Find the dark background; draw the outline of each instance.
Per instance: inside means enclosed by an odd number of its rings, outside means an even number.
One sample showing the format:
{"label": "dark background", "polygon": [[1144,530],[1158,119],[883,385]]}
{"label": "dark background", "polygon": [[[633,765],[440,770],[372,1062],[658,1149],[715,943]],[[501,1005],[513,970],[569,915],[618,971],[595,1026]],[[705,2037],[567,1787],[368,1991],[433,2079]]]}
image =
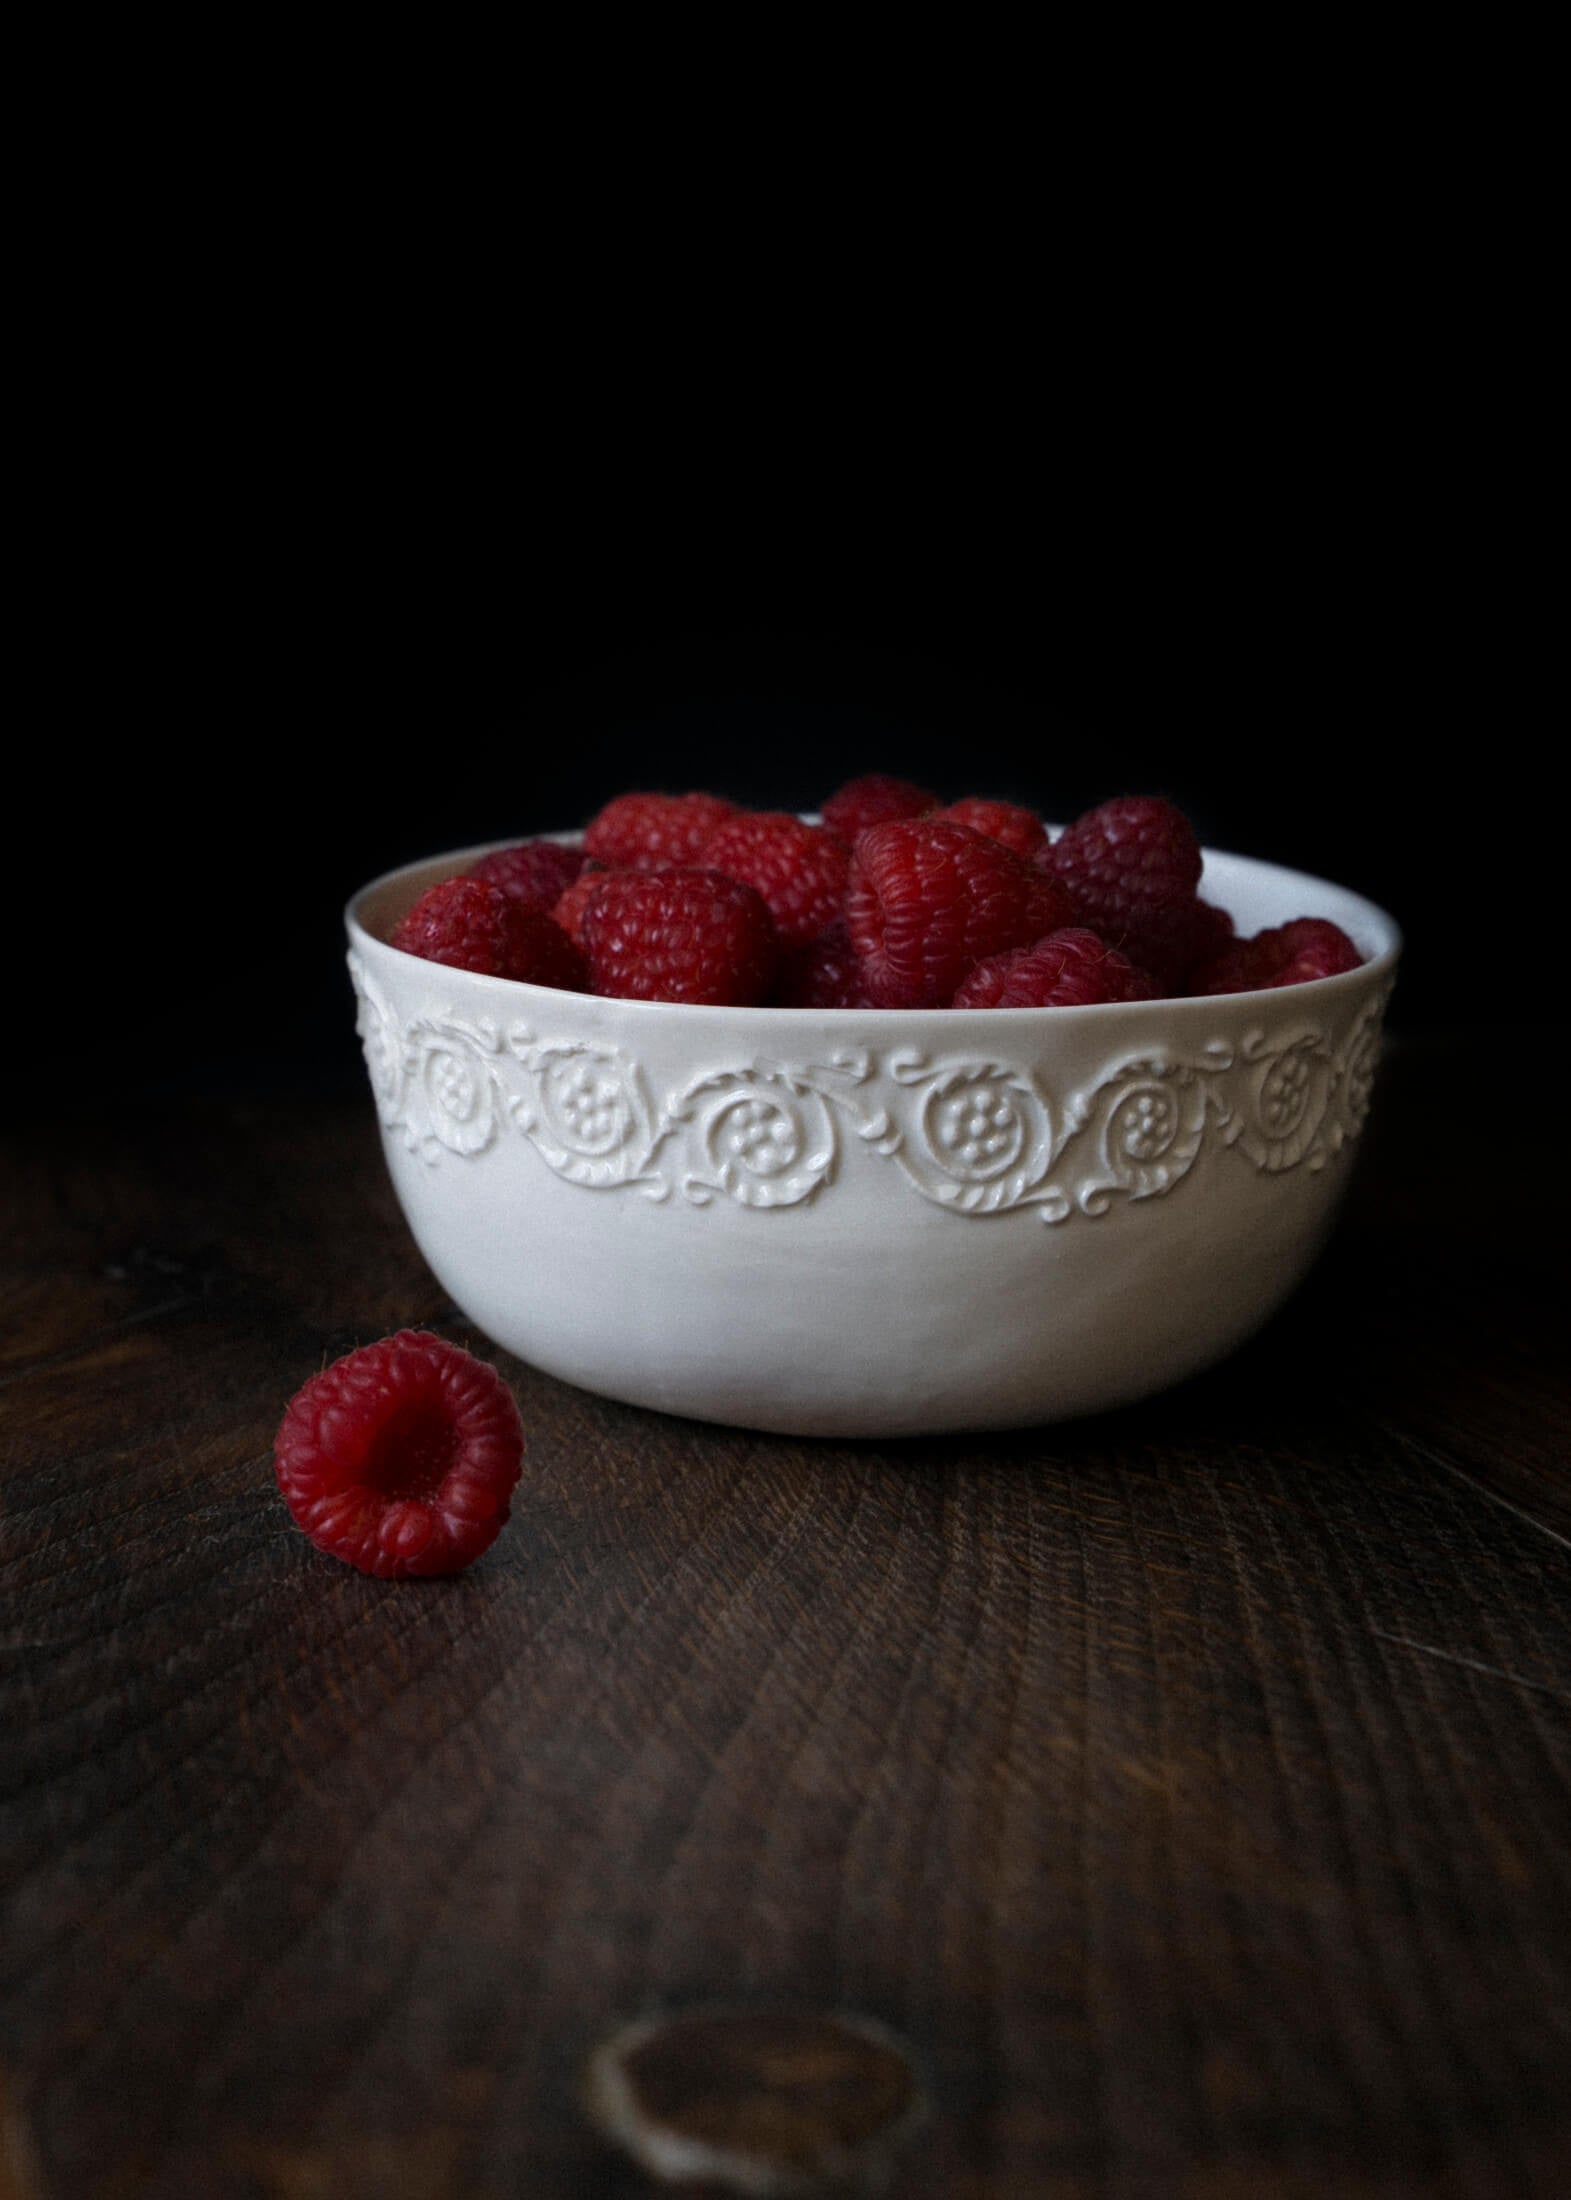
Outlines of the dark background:
{"label": "dark background", "polygon": [[526,498],[516,478],[489,503],[457,460],[463,495],[412,498],[406,477],[270,475],[270,451],[198,493],[184,482],[171,530],[112,533],[86,673],[81,636],[60,676],[60,731],[39,729],[64,797],[41,830],[21,832],[22,861],[56,880],[48,937],[23,968],[23,1009],[47,1040],[56,1093],[110,1079],[121,1093],[352,1088],[362,1075],[343,960],[342,904],[375,873],[443,849],[575,825],[627,787],[708,788],[756,805],[811,809],[849,775],[891,769],[939,790],[1021,799],[1060,821],[1115,792],[1163,792],[1187,807],[1206,843],[1280,861],[1349,884],[1390,908],[1408,935],[1393,1028],[1515,1023],[1551,1014],[1539,941],[1550,911],[1550,716],[1521,670],[1515,632],[1534,613],[1503,581],[1499,534],[1481,535],[1455,472],[1431,467],[1421,435],[1393,453],[1370,422],[1298,424],[1252,418],[1226,447],[1204,440],[1175,475],[1080,465],[1072,504],[1046,474],[979,452],[969,474],[862,477],[842,456],[797,478],[789,456],[740,448],[735,481],[673,469],[655,482],[559,449]]}
{"label": "dark background", "polygon": [[1563,680],[1546,647],[1559,512],[1545,487],[1549,286],[1531,242],[1535,147],[1486,161],[1468,118],[1359,62],[1330,133],[1319,105],[1299,133],[1275,83],[1167,162],[1122,120],[1088,165],[1049,154],[1039,113],[1015,129],[991,51],[981,159],[964,159],[951,104],[876,102],[914,136],[873,156],[868,189],[806,206],[800,130],[760,195],[698,158],[691,204],[661,200],[675,154],[619,168],[609,208],[589,204],[586,146],[465,205],[407,157],[354,170],[351,189],[295,189],[270,159],[216,205],[177,160],[150,220],[145,156],[85,210],[60,309],[30,332],[38,398],[18,442],[43,488],[23,525],[19,649],[8,840],[16,914],[6,1003],[38,1074],[5,1082],[8,1104],[56,1105],[87,1085],[120,1093],[351,1084],[359,1077],[341,907],[370,875],[440,849],[578,823],[629,785],[706,786],[750,802],[802,808],[867,768],[1029,801],[1057,819],[1116,792],[1165,791],[1189,808],[1205,840],[1340,879],[1389,906],[1409,938],[1394,1028],[1513,1023],[1557,1014]]}

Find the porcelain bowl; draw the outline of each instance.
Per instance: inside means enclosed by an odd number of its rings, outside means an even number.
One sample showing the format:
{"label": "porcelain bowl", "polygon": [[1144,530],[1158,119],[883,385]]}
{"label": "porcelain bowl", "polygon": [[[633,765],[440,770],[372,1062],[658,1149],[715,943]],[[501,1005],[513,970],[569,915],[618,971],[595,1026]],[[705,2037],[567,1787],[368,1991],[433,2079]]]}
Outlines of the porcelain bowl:
{"label": "porcelain bowl", "polygon": [[1136,1400],[1218,1361],[1261,1325],[1300,1281],[1331,1226],[1368,1106],[1401,936],[1390,916],[1350,891],[1264,863],[1207,851],[1202,889],[1248,933],[1307,913],[1339,922],[1369,958],[1357,971],[1279,991],[1079,1008],[930,1011],[731,1009],[605,999],[477,975],[414,958],[386,944],[399,918],[427,886],[472,864],[478,847],[391,872],[360,891],[347,910],[351,970],[388,1166],[410,1228],[438,1281],[479,1330],[510,1352],[575,1385],[644,1407],[789,1434],[883,1437],[1049,1421]]}

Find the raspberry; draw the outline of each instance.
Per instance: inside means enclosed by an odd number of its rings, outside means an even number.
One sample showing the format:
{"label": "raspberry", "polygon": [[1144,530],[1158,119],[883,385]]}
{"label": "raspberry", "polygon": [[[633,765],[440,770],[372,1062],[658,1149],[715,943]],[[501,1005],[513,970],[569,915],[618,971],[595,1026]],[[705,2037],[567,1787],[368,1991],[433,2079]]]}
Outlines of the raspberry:
{"label": "raspberry", "polygon": [[1193,910],[1186,950],[1186,972],[1191,977],[1226,951],[1234,939],[1235,925],[1231,914],[1223,908],[1197,898]]}
{"label": "raspberry", "polygon": [[937,815],[967,825],[972,829],[1007,846],[1023,857],[1031,858],[1046,842],[1046,828],[1037,813],[1019,805],[972,796],[964,798],[938,811]]}
{"label": "raspberry", "polygon": [[1194,992],[1209,995],[1275,988],[1306,982],[1359,967],[1364,959],[1345,932],[1327,919],[1301,918],[1230,944],[1195,976]]}
{"label": "raspberry", "polygon": [[294,1520],[318,1548],[378,1578],[455,1574],[489,1547],[509,1517],[509,1501],[520,1474],[525,1441],[516,1402],[497,1370],[452,1343],[425,1332],[405,1330],[343,1357],[307,1382],[289,1402],[274,1445],[277,1481]]}
{"label": "raspberry", "polygon": [[732,802],[700,791],[674,796],[661,793],[633,792],[614,798],[599,811],[586,830],[583,844],[588,854],[615,868],[649,871],[697,864],[715,830],[738,811]]}
{"label": "raspberry", "polygon": [[1290,952],[1289,959],[1269,978],[1270,986],[1282,987],[1342,973],[1362,966],[1364,959],[1348,935],[1331,920],[1299,918],[1278,929]]}
{"label": "raspberry", "polygon": [[989,958],[976,966],[954,996],[954,1008],[1067,1006],[1152,999],[1155,990],[1149,977],[1089,930],[1063,927],[1030,947]]}
{"label": "raspberry", "polygon": [[583,848],[542,838],[492,852],[473,865],[467,875],[495,884],[525,906],[548,914],[568,886],[579,876],[589,859]]}
{"label": "raspberry", "polygon": [[833,831],[810,825],[786,812],[745,812],[723,823],[704,849],[704,865],[755,887],[768,905],[782,944],[807,944],[842,914],[850,856],[846,845]]}
{"label": "raspberry", "polygon": [[1264,959],[1258,954],[1254,938],[1228,942],[1218,954],[1196,968],[1191,975],[1191,991],[1196,995],[1216,995],[1260,989],[1269,982],[1264,972]]}
{"label": "raspberry", "polygon": [[923,815],[938,808],[938,796],[912,783],[886,774],[869,774],[849,781],[823,802],[821,813],[824,824],[851,846],[861,832],[876,824]]}
{"label": "raspberry", "polygon": [[524,906],[495,884],[467,875],[438,883],[423,894],[392,933],[391,944],[405,952],[454,967],[561,989],[587,990],[587,970],[577,948],[550,916]]}
{"label": "raspberry", "polygon": [[593,894],[610,874],[605,867],[591,860],[579,876],[563,893],[552,909],[552,918],[579,948],[583,948],[582,927],[584,913]]}
{"label": "raspberry", "polygon": [[828,1008],[865,1008],[871,1006],[862,968],[842,918],[806,945],[783,951],[771,1001],[776,1006]]}
{"label": "raspberry", "polygon": [[1122,797],[1104,803],[1075,821],[1042,856],[1042,867],[1062,882],[1073,903],[1077,919],[1125,953],[1166,988],[1177,984],[1184,974],[1203,855],[1189,821],[1173,805],[1158,797]]}
{"label": "raspberry", "polygon": [[583,914],[582,931],[596,992],[613,997],[722,1005],[752,1005],[765,1000],[779,951],[769,909],[754,887],[707,869],[678,869],[653,873],[615,872],[602,881]]}
{"label": "raspberry", "polygon": [[933,1007],[945,1005],[977,961],[1027,944],[1071,920],[1067,904],[1055,884],[1000,844],[948,819],[924,818],[873,826],[859,838],[852,861],[846,912],[849,935],[861,959],[872,1003],[886,1007]]}

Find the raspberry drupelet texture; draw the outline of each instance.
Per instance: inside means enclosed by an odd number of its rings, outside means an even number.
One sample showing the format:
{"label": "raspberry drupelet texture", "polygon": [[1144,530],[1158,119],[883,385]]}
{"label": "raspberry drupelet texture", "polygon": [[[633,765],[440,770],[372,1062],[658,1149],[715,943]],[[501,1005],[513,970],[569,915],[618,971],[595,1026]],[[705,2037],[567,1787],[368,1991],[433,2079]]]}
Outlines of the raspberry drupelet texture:
{"label": "raspberry drupelet texture", "polygon": [[847,897],[846,926],[861,961],[871,1002],[882,1007],[936,1007],[945,1006],[979,960],[1028,944],[1073,920],[1067,899],[1051,879],[996,842],[948,819],[921,818],[872,827],[860,837],[854,852]]}
{"label": "raspberry drupelet texture", "polygon": [[1302,918],[1226,945],[1194,979],[1195,993],[1210,995],[1283,987],[1333,975],[1362,966],[1363,957],[1345,932],[1327,919]]}
{"label": "raspberry drupelet texture", "polygon": [[612,997],[716,1005],[754,1005],[766,1000],[777,964],[778,942],[768,907],[756,888],[708,869],[676,869],[654,873],[620,872],[609,875],[589,900],[581,926],[595,992]]}
{"label": "raspberry drupelet texture", "polygon": [[792,946],[809,943],[842,916],[851,853],[839,835],[784,812],[744,812],[722,824],[705,847],[704,865],[753,886],[767,902],[782,944]]}
{"label": "raspberry drupelet texture", "polygon": [[1047,842],[1046,828],[1038,814],[1020,805],[973,796],[963,798],[934,814],[969,826],[973,830],[998,841],[1023,857],[1033,857]]}
{"label": "raspberry drupelet texture", "polygon": [[979,964],[955,993],[954,1008],[1051,1007],[1148,1000],[1155,996],[1150,978],[1092,932],[1083,928],[1062,928],[1032,946],[990,958]]}
{"label": "raspberry drupelet texture", "polygon": [[590,859],[584,849],[548,839],[536,839],[490,853],[472,866],[468,875],[496,885],[526,907],[549,914],[563,893],[578,877]]}
{"label": "raspberry drupelet texture", "polygon": [[582,923],[589,901],[599,886],[611,873],[603,866],[592,860],[558,899],[551,912],[554,920],[582,951]]}
{"label": "raspberry drupelet texture", "polygon": [[615,869],[646,871],[695,866],[704,856],[709,839],[726,820],[737,814],[735,803],[700,791],[675,796],[652,792],[632,792],[614,798],[599,811],[585,831],[583,845],[587,854]]}
{"label": "raspberry drupelet texture", "polygon": [[939,796],[911,782],[888,774],[875,773],[860,776],[844,784],[822,804],[822,822],[850,846],[861,833],[879,823],[920,816],[937,809]]}
{"label": "raspberry drupelet texture", "polygon": [[587,989],[587,969],[577,948],[550,916],[516,901],[498,885],[472,876],[461,876],[438,883],[424,893],[392,932],[391,946],[425,959],[483,974],[571,990]]}
{"label": "raspberry drupelet texture", "polygon": [[1196,897],[1203,861],[1198,839],[1184,814],[1163,798],[1132,796],[1107,801],[1077,819],[1041,856],[1042,867],[1061,882],[1073,903],[1076,919],[1128,955],[1166,989],[1180,984],[1190,959]]}
{"label": "raspberry drupelet texture", "polygon": [[438,1575],[459,1572],[490,1546],[509,1517],[509,1503],[521,1471],[525,1437],[513,1394],[494,1368],[443,1338],[407,1329],[345,1356],[306,1383],[288,1405],[275,1444],[275,1475],[293,1520],[318,1548],[382,1579]]}
{"label": "raspberry drupelet texture", "polygon": [[1281,987],[1336,975],[1362,966],[1364,958],[1348,935],[1334,921],[1301,917],[1279,928],[1289,952],[1287,958],[1269,979],[1270,986]]}

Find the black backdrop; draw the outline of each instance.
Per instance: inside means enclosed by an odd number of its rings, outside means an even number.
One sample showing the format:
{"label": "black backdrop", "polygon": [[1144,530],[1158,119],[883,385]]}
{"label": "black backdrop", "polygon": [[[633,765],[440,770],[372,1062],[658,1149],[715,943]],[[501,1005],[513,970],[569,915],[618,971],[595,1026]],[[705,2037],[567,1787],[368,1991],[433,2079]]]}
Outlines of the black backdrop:
{"label": "black backdrop", "polygon": [[566,523],[541,511],[475,540],[398,509],[357,506],[351,526],[275,507],[254,537],[233,523],[136,573],[92,640],[93,671],[38,740],[66,793],[43,827],[19,833],[23,864],[56,880],[48,926],[22,969],[24,1028],[46,1038],[50,1078],[10,1086],[25,1109],[73,1093],[349,1087],[360,1075],[341,931],[342,903],[369,876],[422,854],[579,823],[627,786],[708,787],[758,805],[808,809],[852,773],[887,768],[959,794],[1020,798],[1061,819],[1115,792],[1164,792],[1189,808],[1205,841],[1335,877],[1390,907],[1409,937],[1393,1018],[1399,1031],[1552,1014],[1538,932],[1550,904],[1542,866],[1556,835],[1543,793],[1543,726],[1512,669],[1477,560],[1424,508],[1351,507],[1332,486],[1255,503],[1124,505],[1090,533],[1033,524],[1039,507],[995,478],[979,501],[929,509],[774,502],[760,490],[718,514],[597,491]]}
{"label": "black backdrop", "polygon": [[168,220],[142,220],[133,172],[93,195],[81,266],[61,256],[64,295],[88,316],[30,330],[44,385],[15,437],[44,491],[16,532],[28,585],[15,628],[43,672],[11,695],[7,1009],[17,1073],[0,1082],[6,1105],[53,1108],[74,1094],[347,1082],[359,1076],[339,913],[364,878],[419,853],[578,821],[628,784],[707,785],[754,802],[806,807],[851,772],[880,767],[1065,814],[1116,791],[1163,790],[1189,806],[1206,840],[1336,876],[1390,906],[1409,934],[1397,1028],[1559,1017],[1562,844],[1552,766],[1564,744],[1562,678],[1537,637],[1560,618],[1540,540],[1558,538],[1544,471],[1547,287],[1518,165],[1490,203],[1474,102],[1397,98],[1408,77],[1352,72],[1368,115],[1316,101],[1306,130],[1273,77],[1212,142],[1183,105],[1177,160],[1124,117],[1078,162],[1041,125],[1011,127],[989,49],[985,159],[964,159],[950,100],[873,102],[915,134],[810,220],[802,186],[822,151],[798,110],[756,197],[694,146],[694,202],[673,221],[660,191],[674,152],[616,167],[602,224],[584,187],[611,147],[599,119],[560,172],[548,154],[470,205],[399,147],[324,192],[294,159],[243,163],[258,204],[254,228],[172,160]]}

